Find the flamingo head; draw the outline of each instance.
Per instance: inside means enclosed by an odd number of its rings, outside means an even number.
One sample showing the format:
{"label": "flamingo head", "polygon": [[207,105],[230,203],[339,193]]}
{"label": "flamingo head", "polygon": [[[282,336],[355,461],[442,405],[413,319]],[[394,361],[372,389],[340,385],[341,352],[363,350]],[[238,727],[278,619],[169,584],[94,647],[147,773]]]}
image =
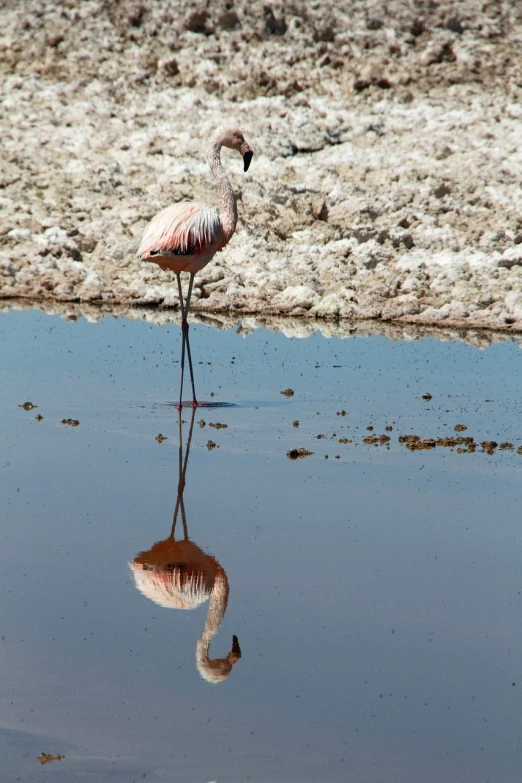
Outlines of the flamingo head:
{"label": "flamingo head", "polygon": [[253,151],[250,146],[246,141],[242,132],[236,128],[226,128],[219,135],[219,140],[222,146],[237,150],[242,155],[244,163],[244,171],[246,172],[248,169],[253,156]]}

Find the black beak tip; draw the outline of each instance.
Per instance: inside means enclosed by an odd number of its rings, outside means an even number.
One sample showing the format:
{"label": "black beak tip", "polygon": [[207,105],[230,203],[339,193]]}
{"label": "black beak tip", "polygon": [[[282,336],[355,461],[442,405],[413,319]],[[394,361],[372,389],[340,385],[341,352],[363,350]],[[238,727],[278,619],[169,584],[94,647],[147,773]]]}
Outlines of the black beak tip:
{"label": "black beak tip", "polygon": [[232,652],[240,657],[241,657],[241,650],[239,644],[238,639],[236,635],[233,636]]}
{"label": "black beak tip", "polygon": [[244,162],[244,172],[248,171],[253,155],[253,151],[248,151],[244,154],[243,158]]}

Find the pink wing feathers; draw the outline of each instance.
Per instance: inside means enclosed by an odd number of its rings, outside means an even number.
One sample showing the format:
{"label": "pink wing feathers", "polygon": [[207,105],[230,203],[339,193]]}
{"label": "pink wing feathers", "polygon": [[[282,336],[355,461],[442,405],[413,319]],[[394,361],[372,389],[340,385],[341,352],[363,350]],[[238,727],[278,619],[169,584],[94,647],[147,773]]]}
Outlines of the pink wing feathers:
{"label": "pink wing feathers", "polygon": [[138,250],[138,256],[143,260],[154,260],[160,256],[188,256],[204,253],[209,250],[215,252],[224,246],[224,235],[219,215],[216,209],[195,203],[181,202],[165,209],[158,213],[152,220],[145,231]]}

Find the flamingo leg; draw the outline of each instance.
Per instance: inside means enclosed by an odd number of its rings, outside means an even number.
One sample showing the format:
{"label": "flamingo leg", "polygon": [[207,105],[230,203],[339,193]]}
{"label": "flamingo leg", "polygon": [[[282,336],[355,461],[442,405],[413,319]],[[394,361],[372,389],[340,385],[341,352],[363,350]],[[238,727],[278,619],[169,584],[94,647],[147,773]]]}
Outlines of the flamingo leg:
{"label": "flamingo leg", "polygon": [[189,333],[188,314],[194,279],[194,274],[191,274],[189,284],[185,305],[185,319],[184,324],[187,353],[189,364],[193,397],[193,407],[197,407],[198,403],[196,398],[194,378],[191,355],[189,339]]}
{"label": "flamingo leg", "polygon": [[181,408],[178,408],[178,429],[179,447],[178,451],[179,459],[179,473],[177,495],[176,503],[174,511],[171,532],[171,536],[174,540],[177,520],[179,511],[181,512],[185,540],[188,539],[188,531],[185,511],[183,494],[185,489],[186,475],[193,430],[196,409],[192,408],[192,413],[188,437],[185,450],[185,454],[183,456],[183,440],[182,413]]}
{"label": "flamingo leg", "polygon": [[171,537],[175,539],[175,530],[179,511],[185,485],[185,478],[183,470],[183,456],[182,435],[182,431],[181,408],[178,407],[178,428],[179,450],[179,474],[177,494],[176,503],[174,511],[171,533]]}
{"label": "flamingo leg", "polygon": [[181,283],[180,275],[179,273],[175,274],[177,278],[180,308],[182,315],[182,343],[181,364],[180,387],[180,394],[178,408],[180,411],[182,407],[183,382],[184,380],[185,348],[185,332],[183,326],[185,322],[185,314]]}
{"label": "flamingo leg", "polygon": [[181,370],[179,409],[182,407],[182,397],[184,376],[185,348],[187,353],[190,373],[193,398],[193,407],[197,407],[198,403],[196,398],[194,378],[189,339],[189,326],[187,317],[189,309],[194,279],[194,274],[190,275],[189,287],[185,301],[183,299],[180,274],[176,273],[180,305],[182,316],[182,347]]}

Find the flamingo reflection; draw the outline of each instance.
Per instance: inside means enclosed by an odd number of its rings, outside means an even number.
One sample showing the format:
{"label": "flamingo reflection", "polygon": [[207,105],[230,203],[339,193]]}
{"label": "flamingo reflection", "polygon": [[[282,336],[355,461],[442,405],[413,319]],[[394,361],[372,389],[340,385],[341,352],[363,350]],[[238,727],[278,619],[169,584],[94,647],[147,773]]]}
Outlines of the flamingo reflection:
{"label": "flamingo reflection", "polygon": [[[130,564],[136,586],[147,598],[166,608],[185,609],[194,609],[210,599],[206,621],[203,631],[197,642],[196,655],[197,668],[202,677],[213,684],[226,679],[241,656],[241,652],[237,637],[233,635],[232,648],[225,658],[209,659],[210,647],[223,619],[227,606],[229,594],[229,585],[225,571],[214,557],[206,553],[188,538],[188,530],[183,496],[195,415],[193,408],[185,453],[183,455],[183,439],[181,411],[178,411],[179,449],[179,481],[171,531],[167,539],[157,542],[149,550],[139,553]],[[176,522],[181,514],[183,529],[183,539],[175,540]]]}

